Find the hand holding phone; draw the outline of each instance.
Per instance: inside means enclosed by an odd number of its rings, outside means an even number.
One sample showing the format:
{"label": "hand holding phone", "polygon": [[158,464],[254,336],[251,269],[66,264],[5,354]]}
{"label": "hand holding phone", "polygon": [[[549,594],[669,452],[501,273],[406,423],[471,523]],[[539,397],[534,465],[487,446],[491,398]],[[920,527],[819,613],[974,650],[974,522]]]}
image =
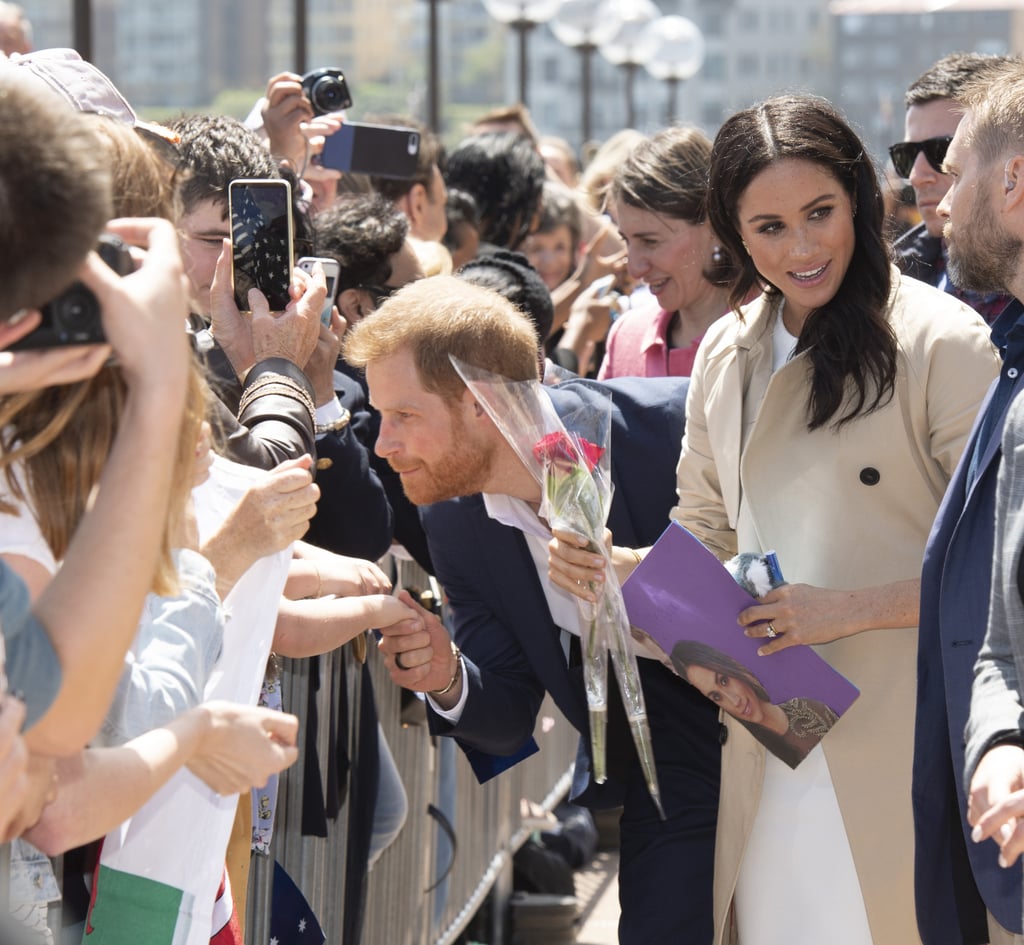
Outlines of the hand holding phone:
{"label": "hand holding phone", "polygon": [[330,327],[332,310],[334,305],[338,278],[340,271],[340,266],[337,260],[327,257],[307,257],[299,258],[296,266],[306,273],[312,273],[314,265],[319,262],[323,269],[325,275],[327,290],[325,301],[320,317],[321,323],[326,326]]}

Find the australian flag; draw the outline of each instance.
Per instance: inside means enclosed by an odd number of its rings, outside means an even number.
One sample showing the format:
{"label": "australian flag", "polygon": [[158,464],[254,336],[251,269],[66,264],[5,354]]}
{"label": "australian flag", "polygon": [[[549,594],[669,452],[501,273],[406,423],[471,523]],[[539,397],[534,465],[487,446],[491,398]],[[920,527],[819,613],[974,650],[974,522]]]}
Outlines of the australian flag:
{"label": "australian flag", "polygon": [[302,893],[289,875],[279,863],[275,861],[272,891],[269,945],[323,945],[325,937],[316,917]]}

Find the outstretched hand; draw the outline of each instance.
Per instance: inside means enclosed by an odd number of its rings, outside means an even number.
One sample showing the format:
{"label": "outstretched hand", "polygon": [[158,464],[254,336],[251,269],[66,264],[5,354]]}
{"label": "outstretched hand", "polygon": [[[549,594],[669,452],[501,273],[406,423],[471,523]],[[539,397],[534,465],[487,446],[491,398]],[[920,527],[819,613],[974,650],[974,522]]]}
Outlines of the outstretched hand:
{"label": "outstretched hand", "polygon": [[416,617],[381,629],[382,636],[378,645],[393,681],[401,687],[422,692],[429,692],[444,689],[451,680],[455,667],[450,635],[438,617],[415,601],[409,591],[401,590],[397,596],[398,600],[416,613]]}

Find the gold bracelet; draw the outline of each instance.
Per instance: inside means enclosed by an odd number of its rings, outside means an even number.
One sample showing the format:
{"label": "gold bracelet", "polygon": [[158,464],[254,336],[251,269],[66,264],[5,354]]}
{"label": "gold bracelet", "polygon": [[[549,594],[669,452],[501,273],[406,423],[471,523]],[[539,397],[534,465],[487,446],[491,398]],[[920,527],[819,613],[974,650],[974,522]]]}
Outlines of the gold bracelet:
{"label": "gold bracelet", "polygon": [[454,641],[451,641],[451,650],[456,659],[456,666],[453,674],[449,682],[443,689],[430,691],[430,695],[435,696],[445,695],[452,689],[461,677],[462,671],[462,660],[460,648],[456,645]]}
{"label": "gold bracelet", "polygon": [[291,377],[273,372],[267,372],[261,376],[243,391],[239,402],[238,417],[257,399],[264,396],[273,395],[282,396],[298,401],[303,405],[309,416],[310,425],[315,431],[316,423],[315,417],[316,409],[313,400],[305,389]]}
{"label": "gold bracelet", "polygon": [[322,577],[318,567],[314,562],[314,568],[316,575],[318,583],[317,591],[315,597],[318,600],[322,595]]}
{"label": "gold bracelet", "polygon": [[340,416],[330,422],[323,424],[317,423],[315,427],[315,433],[319,436],[327,433],[338,432],[342,430],[350,424],[351,418],[350,410],[342,406],[342,412]]}
{"label": "gold bracelet", "polygon": [[634,558],[636,565],[642,564],[643,558],[639,553],[637,549],[631,548],[626,548]]}

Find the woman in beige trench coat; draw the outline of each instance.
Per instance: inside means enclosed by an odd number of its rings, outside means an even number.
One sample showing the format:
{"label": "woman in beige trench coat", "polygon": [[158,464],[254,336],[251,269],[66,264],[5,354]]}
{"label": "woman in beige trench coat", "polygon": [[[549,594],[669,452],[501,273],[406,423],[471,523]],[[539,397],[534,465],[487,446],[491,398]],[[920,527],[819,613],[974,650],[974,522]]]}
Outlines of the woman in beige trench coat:
{"label": "woman in beige trench coat", "polygon": [[[740,260],[740,275],[730,294],[736,311],[711,327],[698,353],[687,402],[687,428],[678,470],[677,519],[723,559],[740,551],[776,551],[788,582],[739,617],[749,635],[764,638],[763,658],[787,646],[809,644],[861,690],[860,698],[794,772],[726,717],[715,878],[715,943],[869,945],[912,945],[919,942],[914,915],[910,789],[919,572],[927,534],[983,396],[998,367],[985,324],[953,297],[901,276],[890,265],[882,234],[882,200],[874,170],[857,136],[828,103],[812,97],[788,96],[766,101],[727,120],[715,140],[709,189],[709,217],[724,246]],[[584,596],[597,562],[564,534],[552,545],[551,574],[555,582]],[[620,579],[636,564],[632,550],[614,549]],[[758,284],[766,291],[745,307],[739,304]]]}

